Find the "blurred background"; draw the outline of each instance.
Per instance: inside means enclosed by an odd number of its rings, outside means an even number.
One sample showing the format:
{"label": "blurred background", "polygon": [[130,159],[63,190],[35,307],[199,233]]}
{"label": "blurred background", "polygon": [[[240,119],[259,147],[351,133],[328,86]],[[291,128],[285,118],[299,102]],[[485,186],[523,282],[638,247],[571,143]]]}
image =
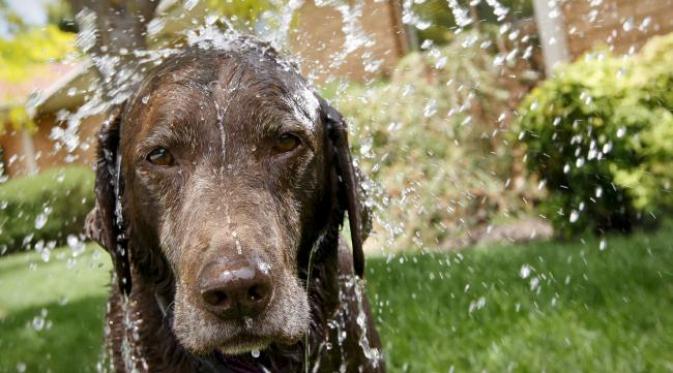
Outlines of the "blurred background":
{"label": "blurred background", "polygon": [[107,253],[83,238],[83,220],[93,205],[93,162],[96,133],[111,106],[124,100],[132,83],[164,55],[210,33],[228,29],[254,34],[281,50],[348,119],[355,160],[366,175],[367,204],[374,209],[374,231],[366,243],[368,292],[382,337],[390,372],[506,371],[673,371],[673,193],[673,4],[671,0],[139,0],[0,0],[0,372],[41,372],[106,371],[101,343],[111,264]]}

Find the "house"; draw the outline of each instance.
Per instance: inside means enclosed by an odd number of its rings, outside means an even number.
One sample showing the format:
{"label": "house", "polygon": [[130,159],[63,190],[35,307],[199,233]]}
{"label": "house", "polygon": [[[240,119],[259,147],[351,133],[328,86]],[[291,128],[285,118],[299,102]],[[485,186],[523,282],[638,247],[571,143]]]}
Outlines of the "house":
{"label": "house", "polygon": [[[44,111],[32,116],[25,108],[25,102],[35,98],[35,92],[48,92],[56,86],[62,85],[64,81],[70,81],[73,76],[77,75],[80,66],[75,64],[63,63],[46,64],[36,71],[31,78],[20,82],[0,81],[0,92],[2,92],[0,111],[0,162],[2,169],[1,176],[22,176],[36,173],[40,170],[59,165],[93,159],[93,148],[85,144],[69,154],[62,146],[55,146],[53,139],[53,130],[59,121],[58,112],[63,108],[72,107],[72,97],[64,92],[55,99],[48,101]],[[93,133],[91,123],[99,121],[99,118],[89,118],[83,122],[82,135],[87,138]]]}
{"label": "house", "polygon": [[[46,168],[73,163],[92,164],[95,153],[95,134],[104,117],[104,113],[78,119],[79,123],[76,133],[65,119],[64,113],[74,113],[84,104],[91,93],[90,88],[98,76],[95,71],[86,61],[75,64],[52,64],[45,66],[45,75],[20,85],[0,81],[0,91],[15,98],[10,104],[5,97],[5,112],[31,95],[27,105],[30,125],[3,124],[4,131],[0,136],[0,147],[2,151],[3,176],[11,177],[32,174]],[[288,34],[288,45],[294,55],[298,56],[303,72],[315,80],[324,82],[336,78],[361,81],[390,74],[400,58],[407,52],[407,34],[401,20],[401,11],[396,0],[364,0],[351,9],[344,9],[343,15],[337,8],[330,6],[316,6],[313,1],[307,1],[296,10],[291,30]],[[157,18],[162,26],[153,36],[179,32],[194,25],[195,20],[203,21],[206,10],[204,1],[186,10],[181,1],[163,0],[157,8]],[[343,18],[358,11],[361,16],[355,24]],[[343,30],[351,30],[358,35],[354,40],[353,35],[346,35]],[[0,93],[0,103],[4,99]]]}
{"label": "house", "polygon": [[602,44],[618,54],[629,54],[638,51],[645,42],[653,36],[673,32],[673,0],[534,0],[535,16],[540,37],[547,73],[558,63],[571,61]]}

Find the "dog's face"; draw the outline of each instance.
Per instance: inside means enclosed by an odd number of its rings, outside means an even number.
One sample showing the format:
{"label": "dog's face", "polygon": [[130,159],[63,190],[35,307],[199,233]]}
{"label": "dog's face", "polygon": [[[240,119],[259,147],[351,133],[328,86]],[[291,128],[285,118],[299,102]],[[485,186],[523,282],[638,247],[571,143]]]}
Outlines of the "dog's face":
{"label": "dog's face", "polygon": [[[127,104],[121,119],[118,149],[123,190],[122,202],[125,225],[130,231],[131,261],[143,251],[156,246],[170,268],[175,285],[173,328],[180,343],[193,353],[204,354],[217,349],[229,355],[262,348],[271,343],[292,344],[302,337],[309,327],[310,313],[306,290],[299,277],[299,254],[308,251],[323,231],[334,205],[335,185],[342,183],[339,172],[333,172],[336,151],[331,147],[321,102],[297,74],[270,58],[256,53],[234,53],[200,52],[170,59],[150,74]],[[137,268],[141,274],[148,269]]]}

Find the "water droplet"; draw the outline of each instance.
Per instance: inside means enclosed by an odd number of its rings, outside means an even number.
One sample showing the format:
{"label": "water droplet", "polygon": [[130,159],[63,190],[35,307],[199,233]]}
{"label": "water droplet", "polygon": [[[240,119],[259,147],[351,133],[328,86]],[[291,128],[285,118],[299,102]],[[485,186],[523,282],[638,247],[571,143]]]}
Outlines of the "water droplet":
{"label": "water droplet", "polygon": [[165,19],[161,17],[158,17],[153,19],[147,24],[147,29],[148,35],[153,36],[157,34],[163,30],[167,21]]}
{"label": "water droplet", "polygon": [[607,243],[605,239],[601,239],[600,243],[599,244],[599,250],[602,251],[606,249],[607,247]]}
{"label": "water droplet", "polygon": [[425,105],[424,110],[424,116],[427,118],[432,116],[436,113],[437,109],[437,104],[436,100],[432,99]]}
{"label": "water droplet", "polygon": [[486,302],[486,301],[485,297],[480,297],[475,301],[471,302],[468,309],[468,312],[471,313],[477,310],[481,309],[485,306]]}
{"label": "water droplet", "polygon": [[32,323],[33,328],[37,331],[41,331],[44,328],[45,322],[44,318],[43,318],[39,316],[34,317]]}
{"label": "water droplet", "polygon": [[44,329],[46,322],[46,318],[48,314],[48,311],[44,308],[42,308],[39,315],[34,317],[32,321],[32,325],[33,327],[36,331],[40,331]]}
{"label": "water droplet", "polygon": [[602,153],[606,154],[610,152],[612,148],[612,144],[613,143],[609,142],[605,144],[604,144],[602,149]]}
{"label": "water droplet", "polygon": [[641,23],[638,28],[640,32],[646,32],[649,27],[651,23],[652,18],[648,16],[646,17],[645,17]]}
{"label": "water droplet", "polygon": [[48,220],[48,215],[43,212],[39,214],[38,214],[35,220],[35,228],[39,230],[43,228],[46,224]]}
{"label": "water droplet", "polygon": [[67,243],[75,257],[78,256],[83,253],[85,249],[85,245],[83,241],[78,238],[77,236],[71,234],[67,236]]}
{"label": "water droplet", "polygon": [[253,349],[251,352],[251,356],[254,358],[258,358],[260,355],[260,351],[257,349]]}
{"label": "water droplet", "polygon": [[626,131],[625,127],[620,127],[617,131],[616,135],[617,135],[618,138],[622,138],[626,133]]}
{"label": "water droplet", "polygon": [[457,25],[462,28],[466,27],[472,23],[472,19],[470,18],[468,10],[461,7],[457,0],[447,0],[450,8],[452,12]]}
{"label": "water droplet", "polygon": [[579,218],[579,214],[576,210],[572,210],[569,219],[570,223],[575,223]]}
{"label": "water droplet", "polygon": [[415,24],[416,28],[417,28],[420,30],[425,30],[432,26],[432,22],[428,20],[421,20],[419,19]]}
{"label": "water droplet", "polygon": [[521,268],[519,274],[522,279],[524,279],[528,278],[531,273],[533,269],[533,268],[528,265],[529,264],[524,264]]}

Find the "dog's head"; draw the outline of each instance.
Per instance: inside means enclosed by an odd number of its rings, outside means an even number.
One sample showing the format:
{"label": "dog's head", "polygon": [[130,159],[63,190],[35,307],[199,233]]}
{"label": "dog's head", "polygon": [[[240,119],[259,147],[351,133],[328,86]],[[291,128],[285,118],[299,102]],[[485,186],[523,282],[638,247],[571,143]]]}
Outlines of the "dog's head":
{"label": "dog's head", "polygon": [[116,116],[105,124],[100,134],[96,184],[97,204],[89,219],[87,232],[112,253],[119,287],[125,294],[133,291],[131,271],[157,284],[169,277],[174,298],[173,329],[181,344],[193,353],[204,354],[216,349],[229,354],[259,349],[271,343],[294,344],[308,329],[311,315],[303,280],[311,251],[328,229],[340,225],[347,210],[352,234],[355,273],[363,275],[361,216],[354,170],[349,153],[345,125],[339,114],[311,90],[305,80],[268,48],[250,47],[234,51],[194,50],[168,59],[150,73]]}

